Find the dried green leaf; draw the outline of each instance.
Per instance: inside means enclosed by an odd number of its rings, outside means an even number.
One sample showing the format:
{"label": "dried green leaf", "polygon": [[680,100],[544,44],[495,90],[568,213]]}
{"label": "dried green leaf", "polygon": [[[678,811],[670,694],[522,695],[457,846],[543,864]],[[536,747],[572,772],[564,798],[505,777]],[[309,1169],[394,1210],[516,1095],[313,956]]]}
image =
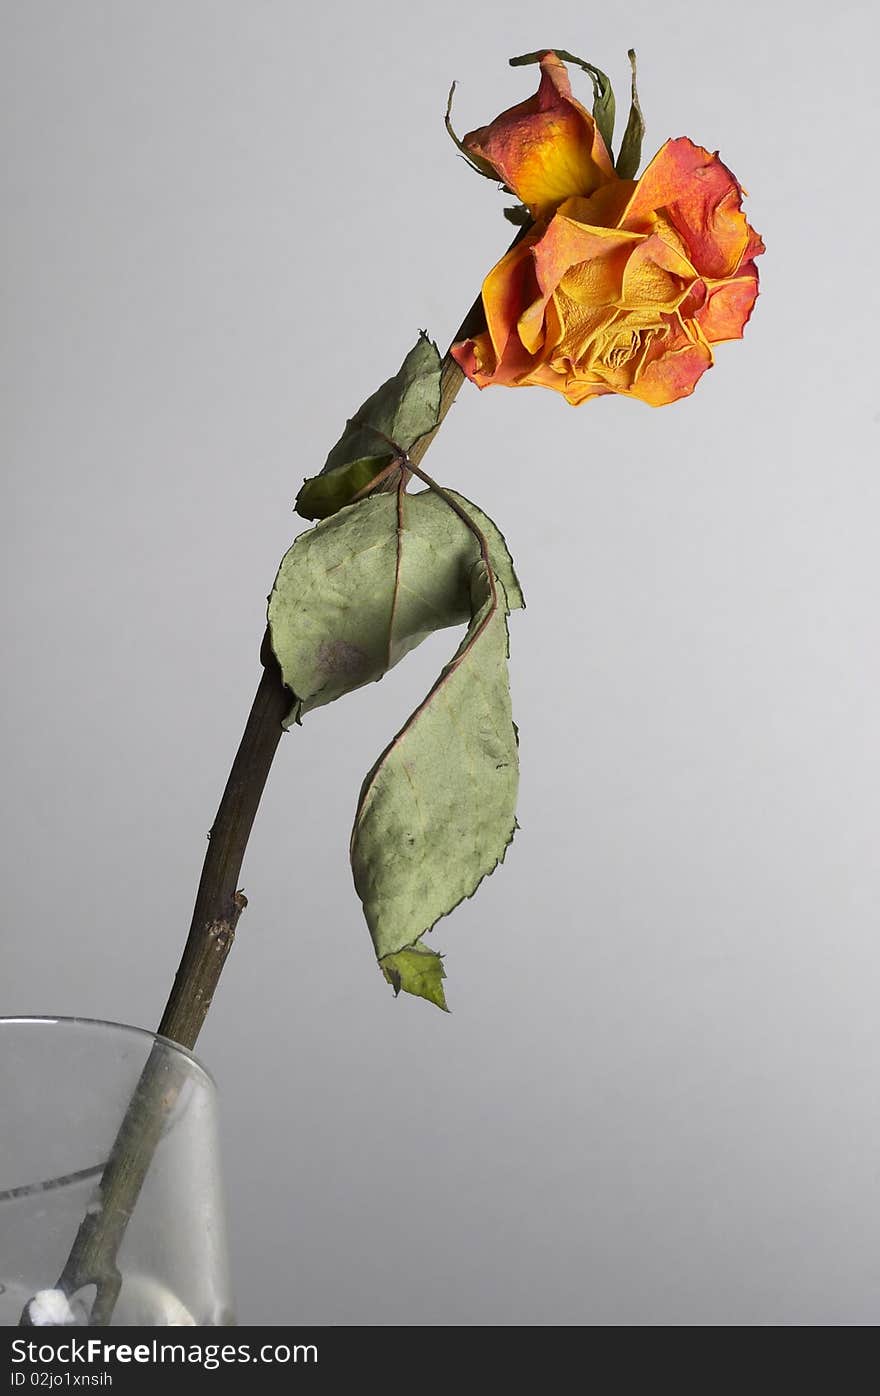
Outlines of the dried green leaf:
{"label": "dried green leaf", "polygon": [[423,945],[416,943],[380,960],[379,965],[387,981],[394,988],[395,998],[401,991],[429,1000],[444,1011],[448,1011],[442,982],[445,977],[441,956]]}
{"label": "dried green leaf", "polygon": [[309,520],[325,519],[336,513],[370,485],[382,472],[389,462],[389,454],[361,458],[305,481],[298,494],[295,505],[296,512]]}
{"label": "dried green leaf", "polygon": [[503,211],[504,216],[510,223],[519,228],[527,228],[532,222],[532,217],[529,209],[524,204],[518,204],[506,207]]}
{"label": "dried green leaf", "polygon": [[[467,622],[471,614],[469,576],[480,549],[472,532],[435,492],[413,494],[378,494],[344,509],[299,536],[282,561],[268,606],[269,638],[285,683],[297,697],[288,722],[298,721],[302,715],[380,677],[434,630]],[[453,495],[486,537],[494,564],[514,609],[524,604],[509,553],[497,527],[471,502]]]}
{"label": "dried green leaf", "polygon": [[[474,891],[502,860],[514,833],[518,772],[517,733],[512,719],[508,675],[507,599],[503,585],[480,558],[471,570],[471,621],[461,645],[428,694],[376,763],[363,784],[352,836],[351,857],[355,883],[380,963],[409,949],[440,919]],[[401,974],[400,987],[408,991],[407,979]]]}
{"label": "dried green leaf", "polygon": [[499,177],[493,166],[483,157],[474,152],[469,151],[462,140],[458,136],[452,124],[451,117],[454,93],[457,85],[454,81],[450,88],[445,116],[445,126],[448,134],[464,159],[477,173],[498,183]]}
{"label": "dried green leaf", "polygon": [[636,177],[641,160],[642,144],[645,131],[645,124],[637,92],[636,57],[635,50],[631,49],[628,54],[632,72],[631,103],[628,120],[615,166],[617,175],[623,179],[632,179]]}
{"label": "dried green leaf", "polygon": [[[392,451],[383,452],[380,447],[383,437],[407,452],[415,442],[434,428],[439,420],[441,359],[436,345],[423,332],[397,372],[362,404],[329,454],[320,475],[307,480],[297,496],[296,511],[306,518],[324,517],[347,504],[377,476],[392,459]],[[343,471],[337,481],[324,481],[323,477]],[[365,473],[375,466],[373,477]]]}

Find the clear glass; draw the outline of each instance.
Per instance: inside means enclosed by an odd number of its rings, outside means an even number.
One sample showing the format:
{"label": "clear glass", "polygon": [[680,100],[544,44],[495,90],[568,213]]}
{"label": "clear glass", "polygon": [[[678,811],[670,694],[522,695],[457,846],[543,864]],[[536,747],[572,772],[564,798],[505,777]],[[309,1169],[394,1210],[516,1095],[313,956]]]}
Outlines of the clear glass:
{"label": "clear glass", "polygon": [[162,1326],[231,1324],[233,1320],[218,1140],[216,1087],[192,1053],[150,1033],[116,1024],[69,1018],[0,1018],[0,1327],[28,1323]]}

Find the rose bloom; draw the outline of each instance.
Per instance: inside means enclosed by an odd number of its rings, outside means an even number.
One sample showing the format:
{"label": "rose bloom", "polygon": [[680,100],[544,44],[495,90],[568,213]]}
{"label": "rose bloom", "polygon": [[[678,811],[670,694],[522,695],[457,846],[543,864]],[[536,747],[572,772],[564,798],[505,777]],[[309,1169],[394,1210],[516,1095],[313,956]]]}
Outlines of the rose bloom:
{"label": "rose bloom", "polygon": [[453,346],[452,353],[466,375],[480,387],[538,385],[560,391],[572,405],[613,392],[661,406],[691,393],[703,372],[713,364],[713,344],[741,337],[759,291],[755,259],[765,248],[741,211],[742,188],[719,158],[684,137],[666,142],[638,180],[620,180],[590,113],[572,96],[565,65],[551,52],[543,56],[538,93],[463,139],[466,149],[491,165],[500,180],[528,206],[535,224],[489,273],[482,287],[487,331]]}

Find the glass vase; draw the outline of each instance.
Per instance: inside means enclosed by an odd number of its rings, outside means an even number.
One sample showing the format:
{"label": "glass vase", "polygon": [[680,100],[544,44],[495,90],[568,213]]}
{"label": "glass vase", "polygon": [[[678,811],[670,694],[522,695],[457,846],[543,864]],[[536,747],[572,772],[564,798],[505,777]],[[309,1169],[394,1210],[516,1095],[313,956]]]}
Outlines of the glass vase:
{"label": "glass vase", "polygon": [[0,1018],[0,1326],[204,1326],[233,1323],[218,1140],[216,1086],[194,1055],[170,1041],[129,1026],[72,1018]]}

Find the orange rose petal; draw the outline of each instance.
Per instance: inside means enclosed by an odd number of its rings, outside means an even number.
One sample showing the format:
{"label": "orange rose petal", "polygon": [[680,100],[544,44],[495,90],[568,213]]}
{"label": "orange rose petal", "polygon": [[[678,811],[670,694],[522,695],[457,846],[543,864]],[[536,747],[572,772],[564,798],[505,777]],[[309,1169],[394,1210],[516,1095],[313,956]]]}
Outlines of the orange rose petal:
{"label": "orange rose petal", "polygon": [[517,331],[517,321],[522,305],[534,299],[537,290],[531,253],[533,243],[540,233],[535,231],[513,246],[488,274],[483,283],[482,297],[487,326],[487,332],[452,346],[451,353],[465,374],[481,388],[492,383],[511,386],[527,373],[532,363],[532,357],[520,340]]}
{"label": "orange rose petal", "polygon": [[710,343],[742,338],[745,325],[748,321],[757,298],[759,289],[757,275],[754,270],[751,275],[745,275],[732,280],[708,284],[703,305],[695,311],[694,318],[705,336]]}
{"label": "orange rose petal", "polygon": [[539,363],[533,367],[523,380],[523,385],[544,387],[559,392],[564,382],[564,377],[547,363]]}
{"label": "orange rose petal", "polygon": [[503,386],[518,386],[530,381],[530,375],[535,367],[535,361],[516,336],[512,335],[503,358],[498,361],[492,381]]}
{"label": "orange rose petal", "polygon": [[625,267],[622,286],[622,297],[628,307],[661,307],[671,310],[677,306],[697,276],[694,269],[686,258],[656,234],[650,234],[633,250]]}
{"label": "orange rose petal", "polygon": [[752,260],[766,250],[763,240],[759,234],[748,224],[749,239],[743,259],[744,263]]}
{"label": "orange rose petal", "polygon": [[534,362],[526,351],[512,343],[512,350],[501,360],[496,358],[489,334],[482,334],[453,345],[450,352],[467,377],[481,389],[491,385],[508,386],[517,386],[527,381]]}
{"label": "orange rose petal", "polygon": [[669,221],[664,210],[658,210],[652,218],[650,235],[658,238],[680,259],[686,261],[693,275],[697,274],[692,265],[686,242]]}
{"label": "orange rose petal", "polygon": [[500,178],[533,212],[548,211],[570,195],[590,194],[604,182],[616,179],[610,157],[591,115],[572,95],[566,67],[551,51],[541,61],[541,78],[538,91],[533,97],[503,113],[489,125],[464,136],[465,149],[491,163]]}
{"label": "orange rose petal", "polygon": [[544,359],[547,360],[556,350],[561,341],[565,331],[565,326],[555,296],[547,304],[545,313],[542,350]]}
{"label": "orange rose petal", "polygon": [[568,372],[575,363],[581,372],[589,372],[589,364],[599,350],[602,337],[619,317],[616,308],[612,305],[593,307],[579,304],[567,297],[565,284],[560,289],[551,304],[560,321],[561,331],[556,340],[555,348],[550,356],[550,361],[558,370]]}
{"label": "orange rose petal", "polygon": [[633,387],[631,395],[654,407],[667,405],[693,393],[697,383],[707,369],[712,368],[713,362],[711,355],[704,346],[695,345],[665,357],[649,365]]}
{"label": "orange rose petal", "polygon": [[572,196],[561,205],[558,212],[582,224],[594,227],[615,228],[620,226],[622,217],[637,186],[636,181],[615,179],[614,181],[604,184],[588,197]]}
{"label": "orange rose petal", "polygon": [[735,178],[718,157],[684,137],[666,142],[644,172],[623,216],[622,227],[649,231],[655,212],[661,210],[683,240],[696,270],[703,275],[720,278],[734,274],[744,259],[750,244],[751,230],[741,209],[741,189]]}
{"label": "orange rose petal", "polygon": [[[459,365],[466,377],[481,388],[488,386],[493,380],[495,361],[494,351],[488,333],[480,336],[453,344],[450,349],[450,354]],[[487,370],[487,364],[491,364],[491,368]]]}
{"label": "orange rose petal", "polygon": [[536,365],[530,372],[518,381],[518,386],[534,386],[546,388],[563,394],[572,405],[578,405],[589,397],[603,395],[612,390],[598,382],[588,382],[569,367],[555,368],[545,363]]}
{"label": "orange rose petal", "polygon": [[452,354],[477,385],[540,386],[559,392],[573,405],[615,392],[659,407],[689,395],[713,361],[711,344],[741,336],[759,291],[755,259],[765,248],[741,211],[742,188],[719,158],[685,138],[666,142],[638,181],[618,181],[589,114],[572,98],[565,67],[554,54],[546,54],[538,94],[465,139],[470,150],[488,159],[508,185],[540,215],[537,225],[489,272],[482,289],[488,331],[453,347]]}
{"label": "orange rose petal", "polygon": [[591,399],[606,395],[611,395],[614,390],[609,386],[598,381],[585,380],[572,373],[566,382],[562,390],[565,398],[571,406],[579,406]]}
{"label": "orange rose petal", "polygon": [[683,325],[673,326],[665,343],[655,345],[653,352],[638,372],[631,393],[652,406],[667,405],[692,393],[700,377],[714,362],[711,349],[696,329],[690,334]]}
{"label": "orange rose petal", "polygon": [[613,228],[585,225],[561,212],[551,220],[545,233],[533,247],[537,285],[543,294],[552,294],[564,275],[571,275],[585,267],[583,275],[598,291],[604,287],[613,296],[620,291],[620,273],[615,274],[613,255],[620,250],[633,249],[641,240],[639,235]]}
{"label": "orange rose petal", "polygon": [[534,266],[531,255],[533,245],[540,234],[537,230],[529,234],[508,251],[488,274],[483,283],[482,294],[487,326],[498,361],[503,358],[509,339],[514,332],[524,304],[528,304],[535,297]]}
{"label": "orange rose petal", "polygon": [[532,353],[544,343],[543,324],[547,305],[564,279],[566,293],[571,300],[595,307],[613,302],[619,294],[628,250],[638,241],[637,236],[611,229],[584,226],[558,213],[532,248],[536,282],[539,293],[521,314],[518,324],[520,339]]}

